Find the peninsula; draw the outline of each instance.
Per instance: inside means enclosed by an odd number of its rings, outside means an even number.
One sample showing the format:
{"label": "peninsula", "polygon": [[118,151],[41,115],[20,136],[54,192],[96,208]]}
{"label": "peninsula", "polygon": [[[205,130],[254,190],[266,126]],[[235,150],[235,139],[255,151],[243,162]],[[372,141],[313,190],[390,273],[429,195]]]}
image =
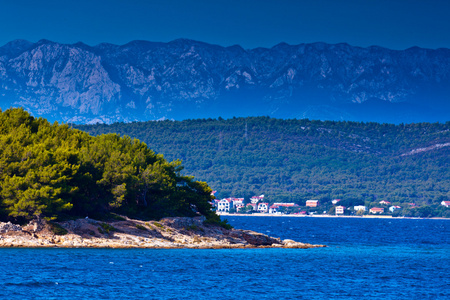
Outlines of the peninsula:
{"label": "peninsula", "polygon": [[299,248],[304,249],[308,248],[325,247],[324,245],[314,245],[297,242],[288,239],[282,240],[249,230],[227,229],[217,225],[207,224],[205,217],[179,217],[165,218],[159,221],[142,221],[119,217],[115,220],[107,222],[97,221],[89,218],[73,220],[62,222],[57,225],[43,221],[33,221],[23,227],[10,223],[0,223],[0,247],[50,247],[73,248],[139,248],[162,249],[192,248],[203,249],[250,248]]}

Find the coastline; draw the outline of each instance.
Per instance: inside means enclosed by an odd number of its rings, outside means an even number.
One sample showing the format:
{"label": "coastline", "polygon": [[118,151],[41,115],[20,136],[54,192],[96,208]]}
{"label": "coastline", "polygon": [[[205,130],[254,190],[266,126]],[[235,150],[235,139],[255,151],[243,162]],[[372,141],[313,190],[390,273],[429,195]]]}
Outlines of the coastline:
{"label": "coastline", "polygon": [[394,217],[390,215],[365,215],[361,216],[329,215],[303,215],[281,214],[274,214],[260,213],[246,214],[242,214],[234,213],[236,214],[224,213],[220,213],[219,216],[226,216],[228,217],[237,216],[252,217],[250,216],[259,217],[279,217],[312,218],[345,218],[368,219],[372,219],[376,218],[387,219],[400,220],[405,219],[420,220],[424,219],[429,220],[450,220],[450,218],[443,218],[437,217],[429,218],[407,217]]}
{"label": "coastline", "polygon": [[176,218],[165,218],[159,221],[151,221],[147,222],[125,218],[119,221],[104,222],[91,219],[80,219],[57,223],[59,227],[68,232],[63,235],[58,235],[53,232],[50,224],[43,221],[31,223],[23,227],[9,223],[0,223],[0,247],[45,248],[126,248],[159,249],[181,249],[185,248],[198,249],[276,248],[297,248],[302,249],[322,247],[326,245],[315,245],[298,242],[287,239],[283,240],[249,230],[231,229],[225,229],[219,226],[206,224],[203,217],[188,218],[184,217]]}
{"label": "coastline", "polygon": [[228,213],[221,213],[218,215],[223,216],[245,216],[266,217],[285,217],[306,218],[311,218],[309,217],[318,218],[371,218],[393,218],[392,216],[386,215],[376,215],[356,216],[334,215],[304,215],[282,214],[272,214],[262,213],[244,214],[240,214],[236,213],[232,214]]}

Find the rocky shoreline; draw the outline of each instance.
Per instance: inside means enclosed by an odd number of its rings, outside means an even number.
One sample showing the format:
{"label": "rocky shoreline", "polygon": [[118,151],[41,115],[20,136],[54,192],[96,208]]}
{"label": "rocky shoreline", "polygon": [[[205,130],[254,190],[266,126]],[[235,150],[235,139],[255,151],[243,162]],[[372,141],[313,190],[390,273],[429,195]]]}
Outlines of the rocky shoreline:
{"label": "rocky shoreline", "polygon": [[28,248],[39,247],[85,248],[141,248],[164,249],[194,248],[201,249],[252,248],[305,248],[327,247],[323,245],[314,245],[302,243],[287,239],[283,240],[252,231],[247,230],[233,229],[228,230],[216,225],[204,224],[204,217],[186,218],[176,217],[178,218],[165,218],[159,221],[143,221],[124,218],[117,220],[104,222],[87,218],[61,222],[55,225],[42,221],[34,221],[23,227],[9,223],[0,223],[0,247],[24,247]]}

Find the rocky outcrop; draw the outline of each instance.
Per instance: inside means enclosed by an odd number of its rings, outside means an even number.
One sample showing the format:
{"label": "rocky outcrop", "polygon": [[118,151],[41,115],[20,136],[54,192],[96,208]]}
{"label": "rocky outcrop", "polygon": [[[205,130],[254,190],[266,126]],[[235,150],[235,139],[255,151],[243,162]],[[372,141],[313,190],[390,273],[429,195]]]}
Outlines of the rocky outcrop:
{"label": "rocky outcrop", "polygon": [[21,226],[13,224],[10,222],[6,223],[0,222],[0,233],[17,232],[22,232],[22,230]]}
{"label": "rocky outcrop", "polygon": [[52,120],[77,123],[111,123],[117,121],[144,121],[165,118],[177,119],[266,115],[279,118],[296,118],[361,120],[360,113],[364,113],[366,120],[387,122],[389,117],[395,116],[394,122],[406,122],[415,114],[422,117],[419,121],[447,121],[449,111],[448,96],[450,89],[450,50],[411,48],[400,52],[379,47],[360,48],[344,44],[329,44],[321,43],[290,45],[282,43],[271,48],[243,49],[239,46],[225,47],[184,39],[168,43],[158,43],[135,41],[122,46],[102,44],[93,47],[80,43],[69,45],[43,40],[36,43],[13,41],[0,48],[0,102],[2,110],[14,106],[22,106],[34,114]]}
{"label": "rocky outcrop", "polygon": [[282,244],[282,241],[278,238],[273,238],[269,236],[259,233],[252,231],[246,230],[243,230],[239,231],[231,232],[231,235],[238,238],[245,240],[248,244],[259,246],[280,245]]}
{"label": "rocky outcrop", "polygon": [[34,231],[35,225],[31,224],[23,227],[9,223],[0,223],[0,228],[7,228],[7,233],[3,230],[0,234],[0,247],[70,247],[105,248],[199,248],[204,249],[237,248],[273,247],[282,248],[304,248],[325,247],[321,245],[314,245],[301,243],[290,240],[282,240],[252,231],[234,229],[228,230],[218,226],[205,224],[203,216],[195,218],[166,218],[159,221],[151,221],[147,222],[127,219],[105,222],[98,221],[86,218],[59,223],[59,225],[69,232],[64,235],[57,235],[53,233],[50,225],[46,224],[38,232]]}

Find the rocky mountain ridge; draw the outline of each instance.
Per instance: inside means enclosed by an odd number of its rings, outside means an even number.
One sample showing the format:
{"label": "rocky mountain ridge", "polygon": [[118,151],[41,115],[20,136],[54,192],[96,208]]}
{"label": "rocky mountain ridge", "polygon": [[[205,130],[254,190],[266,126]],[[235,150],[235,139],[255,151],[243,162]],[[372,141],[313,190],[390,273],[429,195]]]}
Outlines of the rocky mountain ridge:
{"label": "rocky mountain ridge", "polygon": [[0,106],[3,110],[12,106],[22,106],[37,116],[65,122],[84,123],[155,120],[167,118],[174,119],[268,115],[272,117],[391,122],[448,121],[450,114],[450,49],[423,49],[415,47],[400,51],[377,47],[360,48],[344,44],[330,44],[320,43],[293,45],[282,43],[270,48],[243,49],[239,46],[224,47],[190,40],[180,39],[167,43],[134,41],[124,45],[101,44],[92,47],[81,43],[69,45],[43,40],[36,43],[17,40],[0,47]]}

